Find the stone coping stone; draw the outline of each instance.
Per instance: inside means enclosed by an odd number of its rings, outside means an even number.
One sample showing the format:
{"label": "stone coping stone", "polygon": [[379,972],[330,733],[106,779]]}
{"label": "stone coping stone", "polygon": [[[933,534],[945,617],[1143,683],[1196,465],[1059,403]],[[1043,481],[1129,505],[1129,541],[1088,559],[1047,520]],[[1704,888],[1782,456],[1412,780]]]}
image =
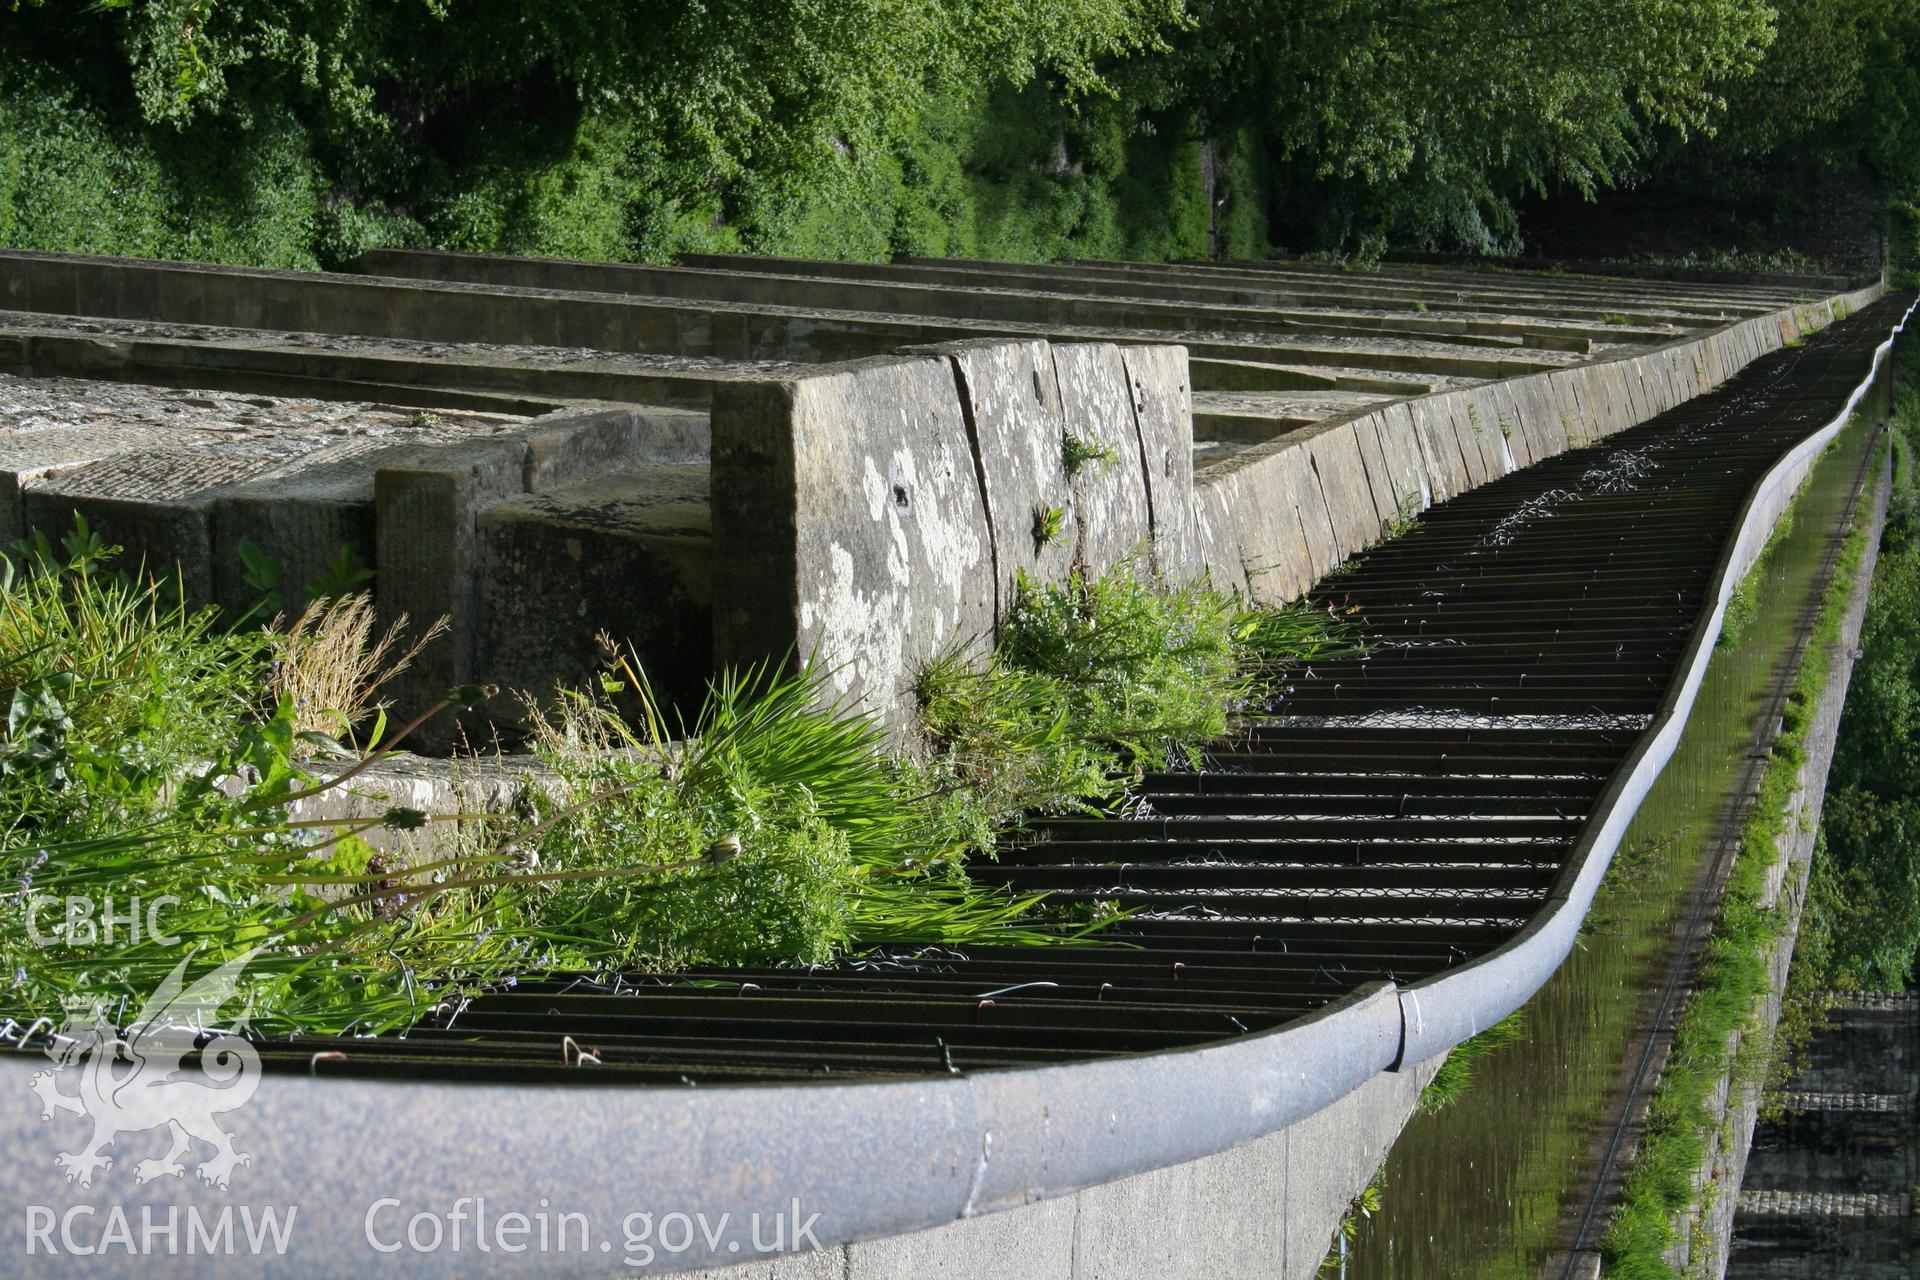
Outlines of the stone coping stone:
{"label": "stone coping stone", "polygon": [[[713,487],[715,660],[736,664],[789,654],[812,657],[827,670],[830,693],[874,713],[899,740],[914,731],[911,685],[928,663],[954,653],[982,659],[1022,580],[1056,582],[1079,570],[1097,575],[1127,564],[1183,581],[1207,571],[1203,548],[1211,534],[1194,502],[1191,391],[1185,354],[1180,348],[994,340],[917,348],[898,357],[840,364],[795,379],[730,389],[715,401]],[[1071,439],[1078,465],[1066,463]]]}
{"label": "stone coping stone", "polygon": [[910,684],[923,666],[955,649],[990,642],[995,620],[992,539],[952,363],[942,356],[920,355],[848,363],[807,376],[723,390],[713,408],[714,627],[716,654],[735,662],[790,656],[822,662],[831,695],[872,714],[895,736],[912,731]]}
{"label": "stone coping stone", "polygon": [[1197,510],[1206,514],[1204,549],[1216,579],[1245,574],[1254,599],[1275,603],[1298,598],[1333,564],[1385,536],[1395,521],[1568,448],[1589,446],[1719,384],[1757,357],[1869,304],[1882,293],[1877,286],[1811,304],[1800,304],[1645,352],[1365,408],[1205,463],[1197,472]]}
{"label": "stone coping stone", "polygon": [[961,259],[915,258],[881,264],[733,255],[690,254],[679,259],[683,265],[736,270],[783,271],[825,278],[896,278],[996,283],[1018,280],[1030,287],[1052,284],[1070,285],[1076,292],[1126,296],[1144,295],[1201,301],[1220,298],[1251,305],[1374,305],[1411,312],[1413,300],[1426,301],[1430,308],[1600,320],[1653,305],[1664,308],[1687,327],[1705,327],[1724,322],[1731,315],[1765,312],[1791,301],[1793,296],[1776,290],[1649,291],[1624,280],[1599,281],[1499,273],[1458,273],[1458,278],[1442,278],[1447,273],[1353,273],[1271,268],[1263,264],[1182,263],[1173,265],[1138,263],[1003,263]]}
{"label": "stone coping stone", "polygon": [[1213,328],[1272,333],[1387,333],[1481,345],[1513,344],[1588,353],[1594,340],[1650,342],[1673,335],[1671,328],[1631,330],[1576,320],[1439,313],[1411,307],[1290,306],[1215,298],[1105,295],[1080,291],[1071,277],[1054,280],[974,280],[915,276],[899,270],[880,275],[806,273],[740,259],[726,268],[628,263],[591,263],[565,259],[405,249],[372,249],[362,255],[356,266],[369,275],[713,301],[889,312],[977,320],[994,319],[1177,330]]}
{"label": "stone coping stone", "polygon": [[[1165,333],[1110,326],[999,321],[987,324],[861,311],[729,303],[693,303],[610,294],[49,254],[0,250],[8,269],[0,281],[0,304],[33,312],[330,332],[438,341],[511,343],[530,340],[719,357],[829,361],[863,357],[910,344],[978,337],[1044,337],[1054,341],[1157,342]],[[1449,344],[1388,337],[1321,337],[1309,342],[1272,341],[1220,330],[1183,334],[1183,342],[1197,355],[1345,366],[1358,360],[1383,368],[1496,377],[1552,368],[1581,359],[1571,352],[1531,351],[1524,358],[1491,352],[1468,357]]]}

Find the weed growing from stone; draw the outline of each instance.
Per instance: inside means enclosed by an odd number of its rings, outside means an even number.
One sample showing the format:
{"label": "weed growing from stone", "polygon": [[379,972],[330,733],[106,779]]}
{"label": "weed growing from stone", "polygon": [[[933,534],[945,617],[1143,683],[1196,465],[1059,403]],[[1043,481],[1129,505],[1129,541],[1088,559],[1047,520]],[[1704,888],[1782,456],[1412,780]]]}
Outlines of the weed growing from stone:
{"label": "weed growing from stone", "polygon": [[1113,446],[1092,441],[1068,431],[1062,434],[1062,455],[1065,472],[1070,479],[1091,464],[1110,464],[1118,461],[1118,455]]}
{"label": "weed growing from stone", "polygon": [[1472,1088],[1480,1064],[1501,1048],[1525,1039],[1527,1034],[1525,1010],[1517,1011],[1453,1048],[1434,1076],[1423,1089],[1418,1101],[1418,1109],[1424,1114],[1436,1114],[1445,1110]]}
{"label": "weed growing from stone", "polygon": [[1062,533],[1065,521],[1065,508],[1058,506],[1051,506],[1037,509],[1035,513],[1032,534],[1036,549],[1044,548],[1056,540]]}

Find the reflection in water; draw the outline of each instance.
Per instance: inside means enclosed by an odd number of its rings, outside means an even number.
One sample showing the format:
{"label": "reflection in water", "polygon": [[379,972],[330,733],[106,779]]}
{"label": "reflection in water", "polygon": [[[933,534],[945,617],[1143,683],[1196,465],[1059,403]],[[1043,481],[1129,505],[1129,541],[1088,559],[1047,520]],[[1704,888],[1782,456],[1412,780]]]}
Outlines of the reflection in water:
{"label": "reflection in water", "polygon": [[1526,1036],[1481,1061],[1473,1087],[1441,1114],[1415,1116],[1388,1156],[1380,1207],[1358,1225],[1346,1259],[1328,1270],[1358,1280],[1484,1280],[1491,1277],[1537,1277],[1558,1232],[1564,1207],[1582,1193],[1581,1165],[1623,1076],[1623,1064],[1645,994],[1659,981],[1671,931],[1733,792],[1756,721],[1763,711],[1871,435],[1858,419],[1818,464],[1758,585],[1756,607],[1737,648],[1720,650],[1709,668],[1681,744],[1632,824],[1575,949],[1561,970],[1525,1007]]}

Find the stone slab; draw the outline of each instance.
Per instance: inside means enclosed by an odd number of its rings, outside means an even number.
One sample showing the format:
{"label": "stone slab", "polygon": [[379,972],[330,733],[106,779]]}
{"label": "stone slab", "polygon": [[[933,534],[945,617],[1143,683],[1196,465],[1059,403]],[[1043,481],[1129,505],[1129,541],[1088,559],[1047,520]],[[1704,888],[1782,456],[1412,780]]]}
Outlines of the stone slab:
{"label": "stone slab", "polygon": [[1308,430],[1297,443],[1311,458],[1313,478],[1326,507],[1337,553],[1343,561],[1378,540],[1385,520],[1376,506],[1353,425],[1350,421]]}
{"label": "stone slab", "polygon": [[1383,406],[1373,417],[1400,514],[1413,515],[1423,511],[1435,501],[1435,491],[1412,410],[1407,402]]}
{"label": "stone slab", "polygon": [[1103,343],[1054,344],[1052,350],[1065,432],[1090,446],[1106,451],[1112,456],[1087,462],[1071,479],[1078,522],[1077,562],[1097,576],[1116,565],[1138,558],[1149,550],[1152,533],[1149,499],[1127,372],[1119,346]]}
{"label": "stone slab", "polygon": [[1204,477],[1196,482],[1194,498],[1196,537],[1210,583],[1214,589],[1244,595],[1249,594],[1248,571],[1242,556],[1234,508],[1228,497],[1228,487]]}
{"label": "stone slab", "polygon": [[685,464],[644,467],[604,475],[570,487],[493,504],[479,519],[474,666],[509,695],[524,694],[547,701],[558,687],[588,688],[603,664],[599,633],[635,651],[658,700],[693,720],[712,670],[712,547],[706,466]]}
{"label": "stone slab", "polygon": [[1444,501],[1468,488],[1464,462],[1441,397],[1430,397],[1409,402],[1407,406],[1411,420],[1414,440],[1419,450],[1427,484],[1435,502]]}
{"label": "stone slab", "polygon": [[[430,646],[390,685],[396,713],[404,719],[427,709],[458,684],[483,682],[489,677],[474,662],[478,614],[478,524],[488,506],[523,493],[527,449],[520,438],[474,440],[443,446],[419,445],[390,456],[376,469],[374,487],[376,574],[373,585],[377,611],[384,626],[406,613],[414,636],[445,616],[451,632]],[[421,729],[422,750],[441,748],[454,741],[460,726],[452,716],[442,715]]]}
{"label": "stone slab", "polygon": [[214,603],[213,508],[222,492],[247,481],[271,474],[298,456],[291,441],[249,441],[244,444],[183,446],[122,453],[82,467],[43,476],[24,491],[21,509],[23,525],[48,531],[50,537],[71,526],[75,514],[82,515],[105,543],[122,547],[120,566],[134,573],[139,567],[165,577],[177,570],[184,599],[194,608]]}
{"label": "stone slab", "polygon": [[1450,431],[1461,456],[1465,474],[1465,489],[1477,488],[1496,475],[1489,470],[1489,460],[1485,438],[1488,428],[1483,419],[1483,413],[1473,390],[1469,389],[1446,397],[1441,407],[1445,417],[1445,426]]}
{"label": "stone slab", "polygon": [[1536,414],[1528,412],[1522,404],[1514,384],[1510,382],[1489,387],[1487,398],[1493,402],[1496,424],[1495,443],[1500,453],[1501,475],[1529,465],[1548,454]]}
{"label": "stone slab", "polygon": [[[149,452],[179,444],[180,433],[151,428],[126,428],[96,424],[87,426],[55,426],[33,431],[7,431],[0,434],[0,546],[9,545],[27,533],[23,502],[26,488],[64,472],[128,453]],[[45,529],[50,538],[58,531]]]}
{"label": "stone slab", "polygon": [[1217,500],[1231,512],[1238,543],[1238,557],[1244,568],[1250,598],[1261,604],[1279,604],[1299,597],[1318,576],[1282,459],[1260,451],[1250,451],[1233,460],[1236,465],[1208,481],[1218,492]]}
{"label": "stone slab", "polygon": [[1333,529],[1332,515],[1308,450],[1283,446],[1274,453],[1275,472],[1281,480],[1283,491],[1298,513],[1308,555],[1308,572],[1300,576],[1302,591],[1337,566],[1344,558],[1338,538]]}
{"label": "stone slab", "polygon": [[1414,514],[1409,507],[1417,511],[1417,493],[1414,502],[1404,504],[1395,486],[1380,443],[1378,413],[1367,413],[1351,420],[1351,426],[1380,527],[1384,527],[1401,516]]}
{"label": "stone slab", "polygon": [[[716,657],[725,664],[793,654],[823,663],[830,693],[876,716],[899,739],[911,734],[910,686],[924,663],[954,647],[989,639],[993,626],[991,537],[951,366],[945,358],[927,356],[857,362],[812,376],[723,390],[716,396],[713,414],[714,624]],[[1144,491],[1140,491],[1138,526],[1144,534]],[[1113,386],[1124,386],[1113,354]]]}
{"label": "stone slab", "polygon": [[[981,341],[930,348],[952,362],[971,434],[992,542],[997,616],[1012,603],[1021,575],[1043,582],[1061,582],[1071,571],[1080,539],[1079,512],[1065,467],[1060,393],[1049,345],[1042,341],[1012,342]],[[1056,515],[1058,528],[1049,534],[1047,527]]]}
{"label": "stone slab", "polygon": [[1168,581],[1187,582],[1206,572],[1194,496],[1194,416],[1186,350],[1176,346],[1130,346],[1122,349],[1140,443],[1152,529],[1153,565]]}

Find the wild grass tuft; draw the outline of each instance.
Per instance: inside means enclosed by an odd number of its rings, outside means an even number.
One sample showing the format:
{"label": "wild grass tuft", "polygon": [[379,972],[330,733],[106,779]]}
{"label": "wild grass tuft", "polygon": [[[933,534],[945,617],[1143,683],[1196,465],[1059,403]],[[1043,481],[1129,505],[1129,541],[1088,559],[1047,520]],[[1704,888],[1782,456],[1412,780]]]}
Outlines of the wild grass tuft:
{"label": "wild grass tuft", "polygon": [[1022,581],[1019,597],[1002,624],[999,643],[986,663],[959,649],[928,665],[915,686],[933,752],[921,770],[952,818],[947,839],[957,849],[988,850],[995,829],[1027,812],[1094,812],[1113,805],[1142,771],[1188,763],[1204,744],[1225,734],[1233,716],[1260,701],[1269,681],[1294,664],[1352,648],[1343,627],[1323,613],[1301,609],[1260,610],[1200,585],[1171,585],[1129,564],[1095,578],[1080,573],[1057,585]]}
{"label": "wild grass tuft", "polygon": [[266,692],[271,703],[287,697],[294,707],[296,732],[353,744],[370,719],[375,721],[370,738],[380,739],[388,703],[380,697],[381,690],[408,668],[421,651],[447,632],[446,620],[440,620],[410,641],[405,638],[410,623],[404,612],[376,637],[373,603],[365,593],[316,598],[290,623],[280,617],[267,629],[274,656]]}
{"label": "wild grass tuft", "polygon": [[1435,1075],[1423,1089],[1418,1102],[1419,1111],[1428,1114],[1435,1114],[1445,1110],[1473,1087],[1479,1066],[1497,1051],[1527,1038],[1526,1012],[1520,1010],[1453,1048]]}

